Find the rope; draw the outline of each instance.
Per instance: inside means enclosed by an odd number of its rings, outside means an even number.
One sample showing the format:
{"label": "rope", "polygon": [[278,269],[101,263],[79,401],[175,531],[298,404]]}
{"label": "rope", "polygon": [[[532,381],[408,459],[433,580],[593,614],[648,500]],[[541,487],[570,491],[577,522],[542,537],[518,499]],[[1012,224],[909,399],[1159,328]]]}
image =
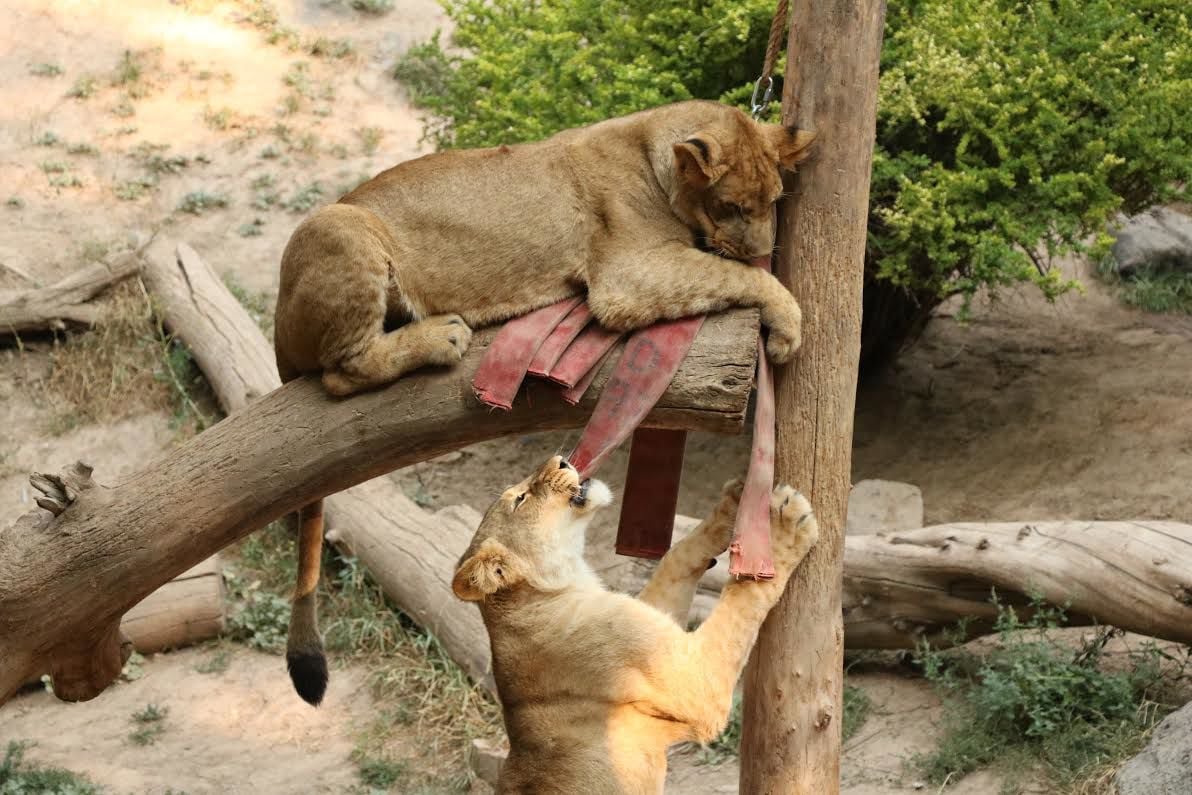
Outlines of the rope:
{"label": "rope", "polygon": [[774,65],[781,47],[783,35],[785,30],[788,12],[788,0],[779,0],[773,18],[767,47],[763,62],[762,73],[762,78],[771,77]]}
{"label": "rope", "polygon": [[782,41],[788,15],[788,0],[778,0],[772,22],[761,74],[755,84],[751,100],[751,113],[754,119],[759,119],[765,112],[771,99],[774,81],[772,74],[777,57],[782,47]]}

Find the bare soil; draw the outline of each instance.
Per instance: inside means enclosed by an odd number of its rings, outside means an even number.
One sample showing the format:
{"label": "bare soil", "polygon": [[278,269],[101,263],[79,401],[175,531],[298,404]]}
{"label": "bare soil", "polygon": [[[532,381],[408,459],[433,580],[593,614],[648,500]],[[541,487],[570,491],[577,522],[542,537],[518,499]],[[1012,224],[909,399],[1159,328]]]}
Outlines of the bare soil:
{"label": "bare soil", "polygon": [[[302,200],[331,201],[362,178],[423,151],[418,115],[389,73],[397,55],[447,22],[434,0],[401,0],[384,17],[362,16],[342,1],[282,0],[276,7],[300,40],[350,38],[355,53],[341,60],[266,43],[267,31],[244,20],[250,2],[7,0],[0,35],[0,187],[0,291],[51,283],[82,265],[153,232],[190,242],[215,268],[271,302],[282,248],[307,206]],[[1077,263],[1064,265],[1087,289],[1049,305],[1030,290],[1004,292],[997,301],[980,300],[966,324],[949,305],[892,371],[863,386],[858,396],[853,479],[881,478],[913,482],[923,489],[928,521],[1043,519],[1192,518],[1192,321],[1150,316],[1124,308]],[[0,741],[32,740],[29,757],[84,773],[115,792],[343,792],[359,784],[350,751],[376,710],[361,669],[338,671],[324,707],[310,710],[290,691],[281,660],[233,645],[226,672],[197,673],[210,649],[179,651],[146,661],[143,676],[85,704],[64,705],[43,692],[23,695],[0,709]],[[164,452],[180,438],[169,414],[155,408],[106,424],[64,421],[62,405],[48,394],[55,340],[37,336],[0,348],[0,507],[10,517],[31,507],[26,476],[82,458],[95,465],[100,482],[113,482]],[[940,703],[924,682],[890,673],[850,676],[873,701],[872,716],[845,748],[844,791],[856,795],[915,788],[904,759],[933,745]],[[546,434],[487,443],[393,474],[412,497],[429,506],[467,503],[482,511],[493,495],[547,455],[570,446],[572,434]],[[748,440],[695,434],[689,440],[679,511],[697,516],[710,507],[722,482],[744,471]],[[684,793],[736,792],[735,766],[697,767],[691,754],[676,754],[669,790]],[[142,748],[129,742],[130,716],[150,702],[170,709],[158,742]],[[227,203],[195,214],[177,209],[190,193],[223,195]],[[997,793],[996,777],[978,772],[950,791]],[[611,549],[615,510],[593,532],[594,549]],[[142,74],[130,83],[115,77],[125,50],[131,50]],[[624,478],[625,450],[603,472],[614,486]],[[91,75],[92,96],[72,99],[67,91]],[[30,68],[49,62],[62,68],[60,76],[34,76]],[[151,179],[138,198],[120,199],[130,182]],[[80,186],[53,184],[61,175],[76,176]]]}

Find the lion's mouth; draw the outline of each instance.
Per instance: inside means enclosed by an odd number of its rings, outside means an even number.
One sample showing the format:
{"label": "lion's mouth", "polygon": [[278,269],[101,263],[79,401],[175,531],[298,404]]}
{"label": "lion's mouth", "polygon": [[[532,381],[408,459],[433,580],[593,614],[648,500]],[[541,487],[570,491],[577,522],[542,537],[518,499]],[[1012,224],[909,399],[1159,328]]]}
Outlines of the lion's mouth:
{"label": "lion's mouth", "polygon": [[574,507],[581,508],[586,507],[587,503],[589,487],[590,487],[590,479],[583,479],[580,483],[575,493],[571,498],[570,502]]}

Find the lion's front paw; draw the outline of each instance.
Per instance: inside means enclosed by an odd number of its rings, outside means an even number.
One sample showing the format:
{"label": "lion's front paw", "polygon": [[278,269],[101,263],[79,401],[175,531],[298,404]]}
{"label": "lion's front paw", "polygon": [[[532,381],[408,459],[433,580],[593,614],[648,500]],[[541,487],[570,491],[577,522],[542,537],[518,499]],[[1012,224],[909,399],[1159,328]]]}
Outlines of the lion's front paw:
{"label": "lion's front paw", "polygon": [[426,364],[451,365],[459,362],[469,347],[472,336],[472,331],[459,315],[451,314],[427,318],[419,323],[425,355]]}
{"label": "lion's front paw", "polygon": [[776,364],[783,364],[791,360],[801,344],[801,310],[788,292],[780,305],[766,308],[763,312],[762,321],[769,329],[766,347],[767,357]]}
{"label": "lion's front paw", "polygon": [[806,497],[791,486],[783,484],[775,487],[771,499],[771,533],[775,562],[794,567],[818,539],[818,525],[812,508]]}

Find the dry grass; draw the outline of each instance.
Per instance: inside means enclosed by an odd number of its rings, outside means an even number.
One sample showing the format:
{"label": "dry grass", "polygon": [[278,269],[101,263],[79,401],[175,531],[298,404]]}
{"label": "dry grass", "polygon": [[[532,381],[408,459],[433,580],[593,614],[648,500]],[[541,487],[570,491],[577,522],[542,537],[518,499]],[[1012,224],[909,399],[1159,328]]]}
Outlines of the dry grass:
{"label": "dry grass", "polygon": [[[369,669],[378,711],[374,720],[360,731],[354,757],[366,777],[369,771],[414,762],[401,783],[412,787],[424,782],[412,780],[415,769],[441,783],[449,778],[454,786],[466,785],[469,775],[464,758],[471,738],[499,736],[501,715],[495,701],[454,664],[434,639],[391,604],[357,560],[329,552],[325,556],[324,576],[320,593],[320,620],[331,665],[353,662]],[[295,536],[285,524],[278,521],[234,547],[236,577],[255,591],[284,595],[292,588],[295,569]],[[395,755],[397,747],[408,747],[411,735],[417,737],[420,752],[417,761]]]}
{"label": "dry grass", "polygon": [[185,350],[166,335],[141,280],[133,278],[115,287],[101,300],[103,315],[94,328],[80,332],[69,332],[55,340],[45,386],[56,412],[48,432],[61,433],[86,423],[109,423],[149,411],[171,411],[177,431],[189,436],[206,426],[214,415],[212,395]]}

